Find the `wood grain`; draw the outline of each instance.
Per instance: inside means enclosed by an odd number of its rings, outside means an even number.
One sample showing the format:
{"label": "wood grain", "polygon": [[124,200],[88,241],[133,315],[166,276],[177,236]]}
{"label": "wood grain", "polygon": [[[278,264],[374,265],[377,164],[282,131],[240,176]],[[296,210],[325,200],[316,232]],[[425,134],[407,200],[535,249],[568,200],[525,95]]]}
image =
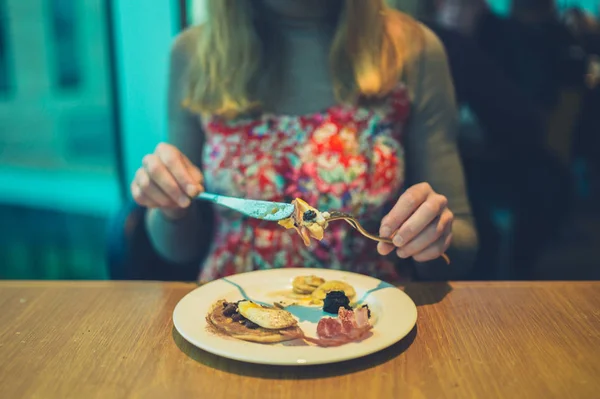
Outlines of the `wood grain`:
{"label": "wood grain", "polygon": [[389,349],[365,358],[339,364],[305,368],[292,368],[249,365],[220,358],[194,348],[183,340],[173,328],[171,317],[175,305],[194,285],[168,283],[68,282],[0,282],[0,398],[86,398],[305,398],[313,396],[321,398],[587,398],[600,397],[600,282],[410,284],[404,288],[420,308],[417,326],[407,338]]}

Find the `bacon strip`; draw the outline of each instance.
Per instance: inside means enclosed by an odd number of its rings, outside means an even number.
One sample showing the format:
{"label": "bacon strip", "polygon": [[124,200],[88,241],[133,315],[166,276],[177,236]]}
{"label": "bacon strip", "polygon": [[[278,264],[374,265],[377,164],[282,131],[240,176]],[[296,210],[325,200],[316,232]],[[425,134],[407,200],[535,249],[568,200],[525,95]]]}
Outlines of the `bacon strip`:
{"label": "bacon strip", "polygon": [[317,332],[318,338],[308,337],[303,334],[301,338],[306,342],[315,344],[322,347],[329,347],[340,346],[351,342],[358,341],[365,337],[372,327],[368,319],[368,311],[365,307],[353,310],[348,310],[340,308],[338,314],[338,318],[336,319],[330,317],[322,318],[317,325]]}

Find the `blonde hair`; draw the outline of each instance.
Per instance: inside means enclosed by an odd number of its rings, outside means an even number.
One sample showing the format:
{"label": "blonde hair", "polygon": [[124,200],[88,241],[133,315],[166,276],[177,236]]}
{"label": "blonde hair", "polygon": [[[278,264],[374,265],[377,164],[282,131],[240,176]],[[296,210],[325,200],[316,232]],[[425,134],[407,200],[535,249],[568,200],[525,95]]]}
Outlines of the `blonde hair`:
{"label": "blonde hair", "polygon": [[[202,26],[195,59],[189,71],[189,86],[184,105],[194,111],[229,118],[260,109],[262,104],[255,87],[256,78],[265,66],[276,61],[270,58],[277,54],[268,54],[255,24],[252,0],[207,0],[208,17],[206,24]],[[389,8],[383,0],[341,0],[341,9],[329,57],[335,96],[340,103],[351,103],[361,98],[374,99],[384,97],[398,84],[409,52],[409,46],[415,38],[412,33],[416,24],[411,18]]]}

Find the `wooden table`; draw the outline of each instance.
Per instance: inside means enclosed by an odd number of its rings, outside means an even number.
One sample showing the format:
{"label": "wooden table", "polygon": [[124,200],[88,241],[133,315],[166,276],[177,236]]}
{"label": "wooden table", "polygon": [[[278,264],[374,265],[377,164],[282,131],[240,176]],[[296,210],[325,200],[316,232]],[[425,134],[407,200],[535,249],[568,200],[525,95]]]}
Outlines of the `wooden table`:
{"label": "wooden table", "polygon": [[294,368],[249,365],[217,357],[197,349],[184,341],[172,327],[172,311],[177,303],[195,285],[174,283],[94,282],[0,282],[0,398],[88,399],[93,398],[310,398],[478,398],[600,398],[600,282],[466,283],[407,285],[405,290],[419,306],[418,325],[409,336],[391,348],[365,358],[334,365]]}

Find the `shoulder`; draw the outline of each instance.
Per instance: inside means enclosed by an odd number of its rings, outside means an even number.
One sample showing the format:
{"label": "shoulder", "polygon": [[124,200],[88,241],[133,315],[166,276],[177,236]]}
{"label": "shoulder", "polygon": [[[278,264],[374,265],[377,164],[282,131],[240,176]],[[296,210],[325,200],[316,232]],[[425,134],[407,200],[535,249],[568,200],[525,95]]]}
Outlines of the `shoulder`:
{"label": "shoulder", "polygon": [[386,16],[387,33],[393,38],[402,42],[405,48],[405,63],[409,65],[418,63],[424,60],[435,59],[446,59],[446,54],[444,46],[438,35],[430,28],[426,25],[401,12],[394,10],[389,10]]}
{"label": "shoulder", "polygon": [[173,41],[172,48],[173,50],[182,51],[190,50],[195,47],[198,43],[203,29],[203,24],[201,25],[195,25],[187,28],[182,31],[177,35]]}
{"label": "shoulder", "polygon": [[439,36],[428,27],[420,23],[418,24],[423,34],[423,47],[419,55],[420,57],[409,61],[426,64],[434,64],[434,66],[445,66],[447,63],[447,54],[445,46]]}
{"label": "shoulder", "polygon": [[186,63],[192,58],[196,51],[201,35],[202,25],[197,25],[185,29],[176,36],[171,45],[171,58],[173,62]]}
{"label": "shoulder", "polygon": [[406,84],[410,94],[413,99],[419,96],[423,90],[427,90],[431,85],[438,86],[436,90],[445,90],[448,86],[442,83],[449,77],[448,59],[445,47],[440,38],[433,30],[424,24],[402,13],[395,11],[390,11],[387,16],[387,32],[390,36],[398,38],[399,42],[404,46],[403,54],[402,81]]}

